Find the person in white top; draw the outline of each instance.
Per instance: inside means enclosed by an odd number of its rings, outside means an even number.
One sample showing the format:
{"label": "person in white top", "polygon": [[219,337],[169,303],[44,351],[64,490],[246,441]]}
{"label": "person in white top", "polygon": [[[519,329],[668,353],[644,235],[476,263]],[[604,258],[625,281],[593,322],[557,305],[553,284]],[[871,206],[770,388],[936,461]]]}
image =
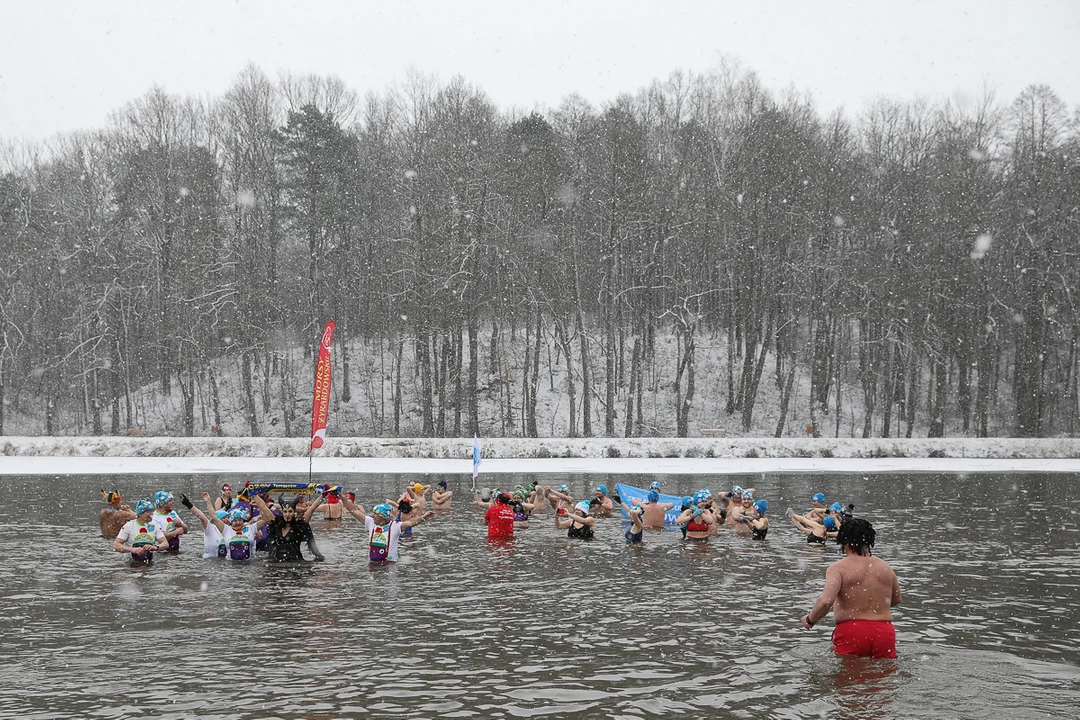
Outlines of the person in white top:
{"label": "person in white top", "polygon": [[219,519],[224,520],[228,513],[224,510],[214,510],[213,506],[208,500],[206,503],[208,514],[193,505],[185,495],[180,493],[181,503],[199,519],[203,530],[204,546],[203,559],[226,557],[226,547],[223,536],[209,519],[208,515],[214,515]]}
{"label": "person in white top", "polygon": [[369,559],[373,562],[396,562],[398,558],[398,545],[402,531],[415,526],[437,515],[433,510],[404,521],[392,521],[395,511],[388,501],[375,506],[372,515],[367,515],[363,507],[353,502],[344,495],[342,502],[347,512],[364,523],[367,534]]}
{"label": "person in white top", "polygon": [[178,553],[180,546],[180,535],[188,533],[188,528],[186,524],[174,510],[175,501],[172,493],[162,490],[154,494],[154,522],[161,527],[168,541],[169,546],[168,551],[172,553]]}
{"label": "person in white top", "polygon": [[154,506],[148,498],[140,501],[136,505],[136,517],[125,524],[120,530],[114,541],[113,547],[116,552],[126,553],[130,554],[132,563],[139,564],[152,564],[154,550],[168,551],[168,542],[161,527],[153,522]]}
{"label": "person in white top", "polygon": [[[234,560],[241,561],[253,559],[255,555],[255,547],[257,531],[272,520],[274,516],[268,513],[262,513],[254,520],[249,521],[249,517],[246,511],[240,508],[235,508],[228,513],[229,525],[215,515],[210,520],[221,534],[227,549],[225,557]],[[209,493],[203,493],[203,501],[210,503]]]}

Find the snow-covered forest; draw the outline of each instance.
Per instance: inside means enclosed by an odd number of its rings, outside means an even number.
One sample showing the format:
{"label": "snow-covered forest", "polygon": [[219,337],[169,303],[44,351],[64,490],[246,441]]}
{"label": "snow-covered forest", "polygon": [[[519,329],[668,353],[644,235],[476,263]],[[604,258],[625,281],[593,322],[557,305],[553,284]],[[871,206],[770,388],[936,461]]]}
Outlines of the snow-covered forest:
{"label": "snow-covered forest", "polygon": [[116,111],[109,125],[33,145],[7,143],[0,157],[0,435],[127,434],[130,428],[175,435],[306,436],[309,430],[314,350],[324,321],[337,320],[332,436],[693,436],[710,429],[730,435],[898,437],[1073,435],[1080,410],[1080,306],[1080,109],[1069,110],[1048,86],[1032,85],[1017,98],[879,99],[856,116],[819,114],[810,95],[765,88],[752,71],[727,62],[704,74],[674,73],[598,108],[573,95],[542,113],[499,108],[464,78],[443,82],[415,74],[402,87],[362,93],[332,77],[270,77],[250,66],[221,98],[175,97],[155,88]]}

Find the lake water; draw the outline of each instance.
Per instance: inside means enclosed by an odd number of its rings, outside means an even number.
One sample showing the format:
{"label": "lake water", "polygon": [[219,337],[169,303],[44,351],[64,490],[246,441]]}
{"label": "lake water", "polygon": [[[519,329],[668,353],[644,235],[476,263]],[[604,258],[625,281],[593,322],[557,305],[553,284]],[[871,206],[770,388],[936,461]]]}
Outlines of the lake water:
{"label": "lake water", "polygon": [[[489,546],[479,512],[465,503],[470,478],[447,477],[458,496],[452,512],[419,528],[395,567],[370,568],[362,527],[356,520],[312,522],[328,561],[299,567],[203,560],[197,519],[178,556],[158,555],[150,568],[132,568],[98,533],[99,489],[116,485],[130,502],[163,488],[192,495],[221,486],[222,476],[1,477],[0,548],[9,562],[0,582],[0,718],[514,718],[518,717],[953,718],[1076,717],[1080,699],[1080,502],[1075,475],[866,476],[536,476],[547,485],[568,482],[576,496],[598,483],[644,485],[661,478],[666,493],[686,494],[703,485],[752,484],[770,503],[772,530],[763,544],[726,532],[706,544],[683,543],[678,532],[647,533],[644,546],[626,546],[621,519],[600,520],[595,542],[569,540],[542,514],[510,544]],[[890,562],[899,574],[905,601],[895,612],[900,657],[894,661],[841,660],[830,653],[831,618],[807,632],[797,622],[822,588],[826,565],[838,558],[836,547],[810,548],[783,515],[787,507],[804,510],[813,491],[854,504],[878,529],[877,554]],[[319,477],[357,490],[366,508],[419,477]],[[488,481],[511,486],[529,476],[503,477]]]}

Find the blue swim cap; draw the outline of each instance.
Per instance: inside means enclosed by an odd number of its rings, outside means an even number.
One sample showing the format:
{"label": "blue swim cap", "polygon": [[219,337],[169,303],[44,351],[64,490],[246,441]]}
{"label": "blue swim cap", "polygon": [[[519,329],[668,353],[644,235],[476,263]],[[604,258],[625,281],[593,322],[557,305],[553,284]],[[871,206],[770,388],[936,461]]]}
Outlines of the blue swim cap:
{"label": "blue swim cap", "polygon": [[693,499],[689,496],[684,496],[682,499],[682,505],[684,508],[689,506],[693,504]]}
{"label": "blue swim cap", "polygon": [[754,496],[752,492],[748,490],[746,490],[741,493],[741,499],[745,500],[750,499],[748,500],[753,500]]}
{"label": "blue swim cap", "polygon": [[766,514],[768,508],[768,504],[766,500],[762,499],[757,501],[754,505],[754,509],[761,515]]}
{"label": "blue swim cap", "polygon": [[247,520],[247,516],[246,512],[242,509],[238,509],[231,510],[228,515],[230,523],[238,520],[245,521]]}
{"label": "blue swim cap", "polygon": [[655,480],[650,483],[649,489],[652,490],[658,490],[662,487],[660,481],[655,481]]}
{"label": "blue swim cap", "polygon": [[842,512],[842,506],[840,502],[834,502],[829,508],[830,511],[838,512]]}
{"label": "blue swim cap", "polygon": [[590,503],[587,501],[581,501],[574,505],[575,509],[587,515],[590,509]]}
{"label": "blue swim cap", "polygon": [[826,500],[826,496],[823,493],[819,492],[812,496],[811,500],[818,503],[825,504]]}
{"label": "blue swim cap", "polygon": [[732,495],[737,496],[741,496],[743,492],[743,488],[739,485],[734,485],[732,491]]}
{"label": "blue swim cap", "polygon": [[560,492],[567,493],[569,492],[569,488],[566,484],[562,484],[556,489]]}
{"label": "blue swim cap", "polygon": [[228,513],[225,509],[220,509],[215,512],[217,518],[222,520],[226,518]]}
{"label": "blue swim cap", "polygon": [[702,491],[706,499],[711,499],[713,496],[712,490],[708,488],[704,488]]}
{"label": "blue swim cap", "polygon": [[154,498],[154,502],[155,506],[159,507],[165,505],[168,501],[173,499],[173,495],[166,491],[162,490],[155,493]]}
{"label": "blue swim cap", "polygon": [[648,501],[652,503],[656,503],[659,502],[660,494],[658,490],[650,490],[647,497]]}
{"label": "blue swim cap", "polygon": [[600,492],[605,495],[607,494],[608,490],[606,484],[602,484],[597,486],[596,490]]}
{"label": "blue swim cap", "polygon": [[830,531],[836,529],[836,522],[832,516],[826,516],[823,521],[823,524],[826,529]]}
{"label": "blue swim cap", "polygon": [[698,491],[694,493],[692,501],[695,505],[700,503],[705,499],[701,491]]}
{"label": "blue swim cap", "polygon": [[382,503],[377,505],[373,508],[373,512],[382,516],[388,519],[392,517],[393,511],[392,505],[388,503]]}
{"label": "blue swim cap", "polygon": [[135,511],[138,516],[146,512],[151,511],[155,508],[153,504],[149,499],[142,499],[137,502]]}

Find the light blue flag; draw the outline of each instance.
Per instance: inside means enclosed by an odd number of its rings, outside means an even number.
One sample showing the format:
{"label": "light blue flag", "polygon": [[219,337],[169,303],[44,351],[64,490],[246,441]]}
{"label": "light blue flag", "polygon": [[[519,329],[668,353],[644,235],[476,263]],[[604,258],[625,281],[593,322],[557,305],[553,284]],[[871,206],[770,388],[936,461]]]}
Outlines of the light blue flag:
{"label": "light blue flag", "polygon": [[473,452],[473,467],[472,474],[474,485],[478,475],[481,462],[480,448],[479,444],[478,437],[474,435]]}

